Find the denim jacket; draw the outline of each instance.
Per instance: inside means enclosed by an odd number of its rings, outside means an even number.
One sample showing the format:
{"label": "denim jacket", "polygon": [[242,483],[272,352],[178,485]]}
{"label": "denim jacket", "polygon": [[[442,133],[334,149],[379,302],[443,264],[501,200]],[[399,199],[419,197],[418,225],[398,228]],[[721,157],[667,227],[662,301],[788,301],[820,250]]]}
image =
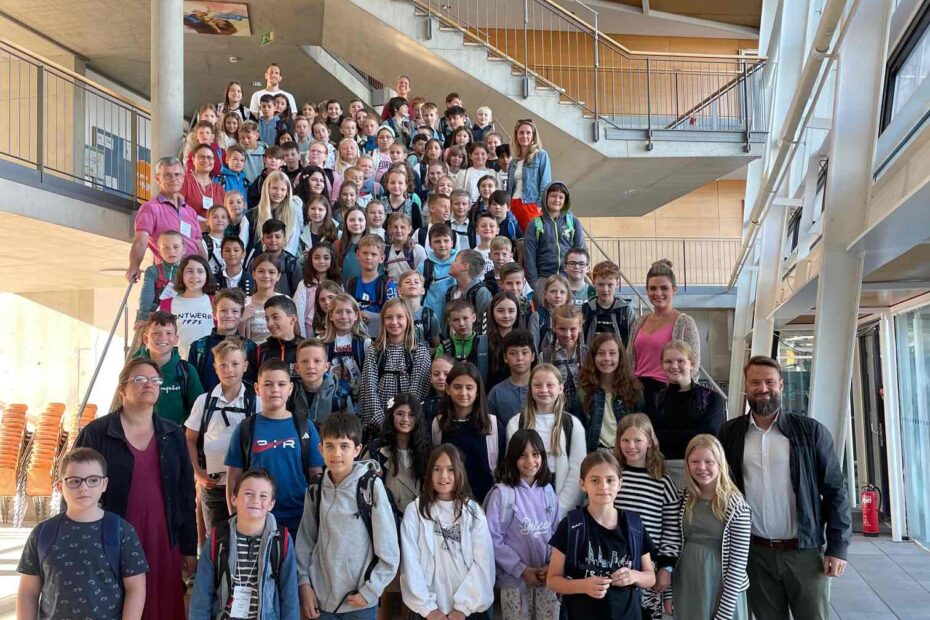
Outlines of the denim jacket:
{"label": "denim jacket", "polygon": [[[545,150],[539,150],[531,163],[527,165],[524,161],[522,173],[522,196],[521,200],[525,203],[532,203],[539,204],[542,197],[544,188],[548,186],[552,179],[550,160]],[[517,165],[517,159],[512,160],[508,169],[508,179],[506,191],[512,196],[515,189],[515,173]],[[541,209],[545,209],[544,205],[540,205]]]}
{"label": "denim jacket", "polygon": [[[603,388],[598,387],[594,389],[593,400],[593,407],[589,412],[581,413],[580,419],[586,421],[585,434],[588,453],[597,450],[602,427],[606,394]],[[618,425],[622,417],[628,414],[643,410],[645,403],[641,392],[638,401],[632,411],[627,410],[624,400],[616,395],[612,400],[612,409]],[[587,401],[583,398],[578,401],[582,403]]]}
{"label": "denim jacket", "polygon": [[[289,539],[283,544],[286,550],[281,561],[278,582],[272,577],[271,554],[271,540],[278,530],[274,516],[268,513],[259,548],[258,602],[259,608],[259,620],[299,620],[300,616],[297,589],[296,550],[288,532],[282,534]],[[211,557],[211,531],[201,552],[189,608],[189,620],[210,620],[221,617],[230,593],[228,583],[224,580],[217,591],[214,590],[215,566]],[[229,574],[235,574],[237,555],[236,516],[229,523]]]}

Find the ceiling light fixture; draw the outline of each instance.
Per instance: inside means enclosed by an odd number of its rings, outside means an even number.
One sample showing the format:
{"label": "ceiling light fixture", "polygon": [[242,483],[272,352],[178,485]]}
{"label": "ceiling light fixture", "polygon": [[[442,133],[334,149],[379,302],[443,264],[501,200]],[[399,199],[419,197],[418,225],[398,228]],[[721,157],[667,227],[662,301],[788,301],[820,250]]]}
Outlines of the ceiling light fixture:
{"label": "ceiling light fixture", "polygon": [[235,64],[239,62],[239,57],[235,56],[229,56],[228,61],[233,64]]}

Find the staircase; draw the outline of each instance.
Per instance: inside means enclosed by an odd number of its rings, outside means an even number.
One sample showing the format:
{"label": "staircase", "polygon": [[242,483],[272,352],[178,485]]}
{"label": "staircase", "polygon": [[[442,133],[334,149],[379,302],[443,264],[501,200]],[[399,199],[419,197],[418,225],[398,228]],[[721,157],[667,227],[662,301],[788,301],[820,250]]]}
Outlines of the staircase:
{"label": "staircase", "polygon": [[492,107],[498,131],[509,136],[517,119],[533,118],[553,162],[554,176],[569,185],[578,213],[589,216],[635,216],[647,213],[758,158],[764,137],[763,88],[764,59],[753,57],[643,53],[628,50],[590,24],[548,0],[325,0],[322,46],[385,83],[393,83],[400,72],[410,76],[414,93],[440,103],[447,92],[459,92],[471,113],[480,105]]}

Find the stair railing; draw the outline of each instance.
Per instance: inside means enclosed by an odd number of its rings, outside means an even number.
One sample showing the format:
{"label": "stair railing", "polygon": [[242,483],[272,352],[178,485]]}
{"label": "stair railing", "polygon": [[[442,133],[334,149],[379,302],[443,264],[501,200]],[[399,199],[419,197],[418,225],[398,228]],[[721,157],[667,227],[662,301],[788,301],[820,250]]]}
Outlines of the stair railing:
{"label": "stair railing", "polygon": [[617,129],[646,130],[650,149],[655,131],[745,132],[747,146],[751,132],[764,131],[764,115],[759,113],[764,99],[763,69],[766,59],[758,56],[648,52],[631,51],[598,28],[598,11],[577,0],[565,0],[577,3],[593,15],[593,25],[551,0],[409,0],[428,19],[427,38],[432,37],[434,19],[442,27],[462,32],[466,44],[486,47],[490,58],[510,63],[515,74],[523,76],[523,96],[528,97],[533,87],[555,89],[563,100],[579,105],[594,123],[595,139],[599,138],[601,124]]}

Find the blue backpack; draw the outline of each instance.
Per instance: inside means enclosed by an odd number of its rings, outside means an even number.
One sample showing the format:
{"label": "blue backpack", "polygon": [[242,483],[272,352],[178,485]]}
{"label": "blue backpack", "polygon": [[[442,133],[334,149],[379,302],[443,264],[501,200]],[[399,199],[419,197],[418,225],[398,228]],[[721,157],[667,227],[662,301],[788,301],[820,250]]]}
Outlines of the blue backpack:
{"label": "blue backpack", "polygon": [[[121,566],[121,518],[117,514],[105,511],[102,526],[103,547],[109,565],[117,583],[122,587]],[[37,525],[36,545],[40,571],[44,561],[48,556],[59,537],[63,514],[58,514],[44,521]]]}
{"label": "blue backpack", "polygon": [[[586,568],[581,560],[585,553],[583,547],[587,538],[586,527],[584,515],[586,508],[582,507],[571,511],[567,514],[568,538],[567,553],[565,559],[565,572],[582,570]],[[620,510],[620,515],[625,523],[625,536],[633,570],[641,570],[642,565],[643,527],[642,520],[638,514],[630,511]],[[621,523],[618,519],[618,529],[622,530]]]}

